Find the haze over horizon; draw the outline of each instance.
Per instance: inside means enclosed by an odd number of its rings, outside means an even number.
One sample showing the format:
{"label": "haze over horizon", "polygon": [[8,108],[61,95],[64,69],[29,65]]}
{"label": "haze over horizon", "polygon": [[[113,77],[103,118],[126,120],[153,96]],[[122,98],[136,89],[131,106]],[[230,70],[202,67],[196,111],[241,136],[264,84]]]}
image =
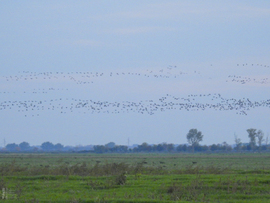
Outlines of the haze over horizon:
{"label": "haze over horizon", "polygon": [[69,145],[105,144],[109,142],[126,145],[129,137],[130,145],[144,142],[155,144],[164,142],[177,144],[186,143],[186,135],[191,128],[196,128],[204,134],[203,144],[209,144],[226,142],[233,145],[235,134],[244,142],[249,142],[246,129],[251,128],[261,129],[267,135],[270,131],[269,115],[270,111],[270,38],[270,2],[262,1],[233,1],[219,2],[211,0],[203,1],[179,1],[175,0],[163,1],[159,0],[147,1],[34,1],[1,1],[0,5],[0,48],[0,139],[5,139],[7,143],[18,143],[26,141],[35,146],[47,141]]}

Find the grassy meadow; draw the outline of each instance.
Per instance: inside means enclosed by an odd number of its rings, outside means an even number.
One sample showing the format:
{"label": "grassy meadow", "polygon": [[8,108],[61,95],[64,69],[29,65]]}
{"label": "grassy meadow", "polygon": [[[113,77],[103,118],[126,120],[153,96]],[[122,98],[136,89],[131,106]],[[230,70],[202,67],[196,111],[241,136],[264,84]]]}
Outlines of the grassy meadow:
{"label": "grassy meadow", "polygon": [[270,202],[270,154],[251,153],[209,154],[162,153],[158,154],[119,154],[65,153],[60,154],[52,153],[32,153],[10,154],[0,154],[0,181],[1,193],[0,198],[7,202]]}

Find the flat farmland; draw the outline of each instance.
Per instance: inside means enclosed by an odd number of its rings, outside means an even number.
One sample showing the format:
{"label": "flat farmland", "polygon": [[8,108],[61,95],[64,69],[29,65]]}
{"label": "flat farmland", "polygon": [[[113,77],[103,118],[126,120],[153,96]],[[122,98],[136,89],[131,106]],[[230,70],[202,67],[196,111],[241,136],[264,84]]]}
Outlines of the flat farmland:
{"label": "flat farmland", "polygon": [[0,171],[1,175],[0,186],[2,190],[1,198],[11,202],[270,202],[270,153],[254,153],[206,154],[161,153],[157,154],[152,153],[146,154],[109,154],[75,153],[15,153],[13,154],[0,154]]}
{"label": "flat farmland", "polygon": [[63,153],[58,154],[54,153],[30,154],[24,154],[0,154],[0,163],[2,164],[14,162],[21,166],[56,166],[60,164],[64,164],[71,165],[85,163],[90,166],[93,166],[97,164],[116,163],[123,163],[131,165],[141,163],[145,166],[150,167],[163,167],[169,170],[181,169],[190,165],[194,165],[206,167],[213,166],[217,167],[244,170],[270,169],[270,153],[242,153],[220,154],[216,153],[206,154],[193,154],[173,153],[169,154],[161,153],[152,153],[112,154],[75,153]]}

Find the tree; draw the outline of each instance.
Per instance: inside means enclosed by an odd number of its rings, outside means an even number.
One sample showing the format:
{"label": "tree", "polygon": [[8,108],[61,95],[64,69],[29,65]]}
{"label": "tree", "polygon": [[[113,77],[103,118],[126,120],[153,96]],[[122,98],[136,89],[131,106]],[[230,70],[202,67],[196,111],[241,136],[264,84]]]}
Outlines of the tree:
{"label": "tree", "polygon": [[110,149],[115,147],[117,145],[113,142],[110,142],[106,144],[105,147],[109,148]]}
{"label": "tree", "polygon": [[219,146],[215,144],[211,144],[213,145],[210,145],[210,149],[211,151],[215,151],[219,149]]}
{"label": "tree", "polygon": [[250,139],[250,146],[252,150],[254,150],[256,146],[256,136],[257,132],[256,134],[256,129],[250,128],[251,129],[247,129],[248,135]]}
{"label": "tree", "polygon": [[12,144],[7,144],[6,147],[7,150],[10,151],[17,151],[18,147],[18,145],[14,143],[10,143]]}
{"label": "tree", "polygon": [[152,149],[151,145],[149,145],[145,142],[143,143],[142,144],[138,146],[138,151],[146,152],[150,152]]}
{"label": "tree", "polygon": [[228,144],[226,144],[228,143],[224,141],[222,144],[223,146],[222,145],[223,150],[227,151],[231,151],[232,149],[230,145]]}
{"label": "tree", "polygon": [[168,152],[172,152],[174,149],[175,148],[173,144],[171,143],[172,144],[167,144],[167,150]]}
{"label": "tree", "polygon": [[192,145],[192,149],[194,153],[194,147],[200,144],[198,143],[200,142],[203,140],[203,136],[201,132],[199,131],[196,130],[198,129],[190,129],[187,135],[187,139],[188,143]]}
{"label": "tree", "polygon": [[159,151],[160,152],[164,150],[164,146],[162,144],[158,144],[157,147],[157,151]]}
{"label": "tree", "polygon": [[241,149],[241,145],[242,145],[241,139],[236,136],[238,135],[235,135],[235,141],[236,147],[235,147],[237,151]]}
{"label": "tree", "polygon": [[54,145],[55,150],[60,151],[65,147],[61,144],[59,143],[55,144],[57,145]]}
{"label": "tree", "polygon": [[124,145],[119,145],[117,146],[116,146],[113,148],[115,152],[117,152],[124,153],[128,151],[128,147]]}
{"label": "tree", "polygon": [[176,149],[178,152],[183,151],[187,151],[187,145],[185,144],[183,145],[178,145]]}
{"label": "tree", "polygon": [[269,133],[267,133],[265,140],[265,145],[268,145],[269,137]]}
{"label": "tree", "polygon": [[104,153],[108,150],[107,149],[104,145],[95,145],[94,148],[94,152],[97,153]]}
{"label": "tree", "polygon": [[20,149],[23,151],[29,150],[30,148],[30,146],[28,142],[23,142],[19,144]]}
{"label": "tree", "polygon": [[257,131],[256,135],[258,139],[259,150],[261,150],[262,143],[264,140],[264,134],[262,130],[258,130],[258,133]]}
{"label": "tree", "polygon": [[42,142],[41,148],[45,151],[50,151],[54,150],[54,145],[50,142],[44,142],[43,144]]}

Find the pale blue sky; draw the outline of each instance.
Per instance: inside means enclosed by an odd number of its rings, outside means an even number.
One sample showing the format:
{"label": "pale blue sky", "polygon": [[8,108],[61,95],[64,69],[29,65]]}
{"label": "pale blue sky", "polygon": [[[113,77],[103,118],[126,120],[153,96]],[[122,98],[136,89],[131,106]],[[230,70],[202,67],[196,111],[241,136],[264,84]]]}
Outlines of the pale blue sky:
{"label": "pale blue sky", "polygon": [[[117,102],[142,102],[144,106],[150,105],[148,100],[155,102],[168,94],[178,98],[186,98],[192,94],[211,94],[200,103],[220,102],[212,99],[214,94],[220,94],[227,99],[233,98],[238,99],[248,98],[255,102],[270,99],[270,70],[269,66],[270,46],[270,1],[186,1],[171,0],[163,1],[66,1],[12,1],[2,0],[0,6],[0,101],[2,105],[0,130],[0,139],[6,139],[7,143],[27,141],[31,144],[40,144],[45,141],[58,142],[68,145],[104,144],[113,141],[119,144],[126,144],[129,137],[131,144],[144,142],[153,143],[167,142],[172,143],[186,143],[186,134],[191,127],[201,130],[205,136],[202,144],[220,143],[226,141],[233,144],[235,132],[244,142],[248,142],[246,129],[251,127],[264,130],[265,134],[270,133],[269,107],[263,107],[246,110],[247,115],[239,115],[237,110],[223,111],[209,109],[196,111],[189,111],[177,109],[157,112],[151,116],[130,111],[111,114],[93,112],[86,109],[63,113],[56,108],[52,111],[52,106],[64,106],[68,108],[82,100]],[[35,101],[42,101],[48,108],[41,112],[36,107],[26,112],[15,105],[8,108],[2,106],[9,102],[24,101],[30,106]],[[114,112],[118,107],[111,107],[105,111]],[[241,78],[245,83],[237,82]],[[86,84],[76,84],[81,82]]]}

